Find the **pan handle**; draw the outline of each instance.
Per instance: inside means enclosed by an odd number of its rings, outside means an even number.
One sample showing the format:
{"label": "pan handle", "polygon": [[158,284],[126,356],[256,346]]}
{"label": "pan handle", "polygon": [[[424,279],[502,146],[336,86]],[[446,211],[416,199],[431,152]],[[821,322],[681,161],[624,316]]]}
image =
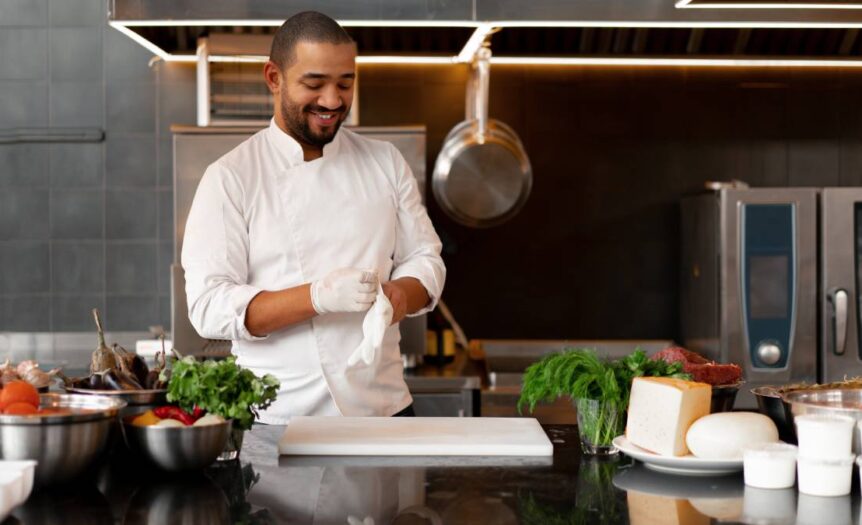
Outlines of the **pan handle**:
{"label": "pan handle", "polygon": [[474,65],[474,71],[477,76],[475,111],[475,118],[478,124],[477,140],[480,144],[484,144],[488,123],[488,104],[490,73],[490,66],[491,50],[484,44],[476,53]]}

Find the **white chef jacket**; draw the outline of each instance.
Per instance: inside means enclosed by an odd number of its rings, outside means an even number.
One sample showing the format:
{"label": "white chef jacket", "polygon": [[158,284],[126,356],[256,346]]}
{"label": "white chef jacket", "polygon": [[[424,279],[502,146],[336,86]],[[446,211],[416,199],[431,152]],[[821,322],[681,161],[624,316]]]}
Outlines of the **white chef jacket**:
{"label": "white chef jacket", "polygon": [[413,316],[432,310],[441,294],[446,270],[440,256],[441,243],[422,204],[417,184],[406,161],[392,144],[363,137],[343,128],[323,150],[322,157],[306,163],[301,146],[273,122],[209,166],[199,184],[186,224],[182,255],[190,320],[202,337],[231,340],[238,364],[260,374],[271,373],[282,382],[276,402],[260,416],[263,423],[286,424],[292,415],[389,416],[408,406],[412,400],[405,383],[399,348],[400,335],[397,324],[387,328],[382,349],[370,365],[345,366],[349,355],[361,343],[364,312],[323,314],[260,338],[251,335],[245,327],[246,306],[261,290],[278,290],[309,283],[341,267],[376,268],[381,282],[409,276],[421,281],[432,301]]}

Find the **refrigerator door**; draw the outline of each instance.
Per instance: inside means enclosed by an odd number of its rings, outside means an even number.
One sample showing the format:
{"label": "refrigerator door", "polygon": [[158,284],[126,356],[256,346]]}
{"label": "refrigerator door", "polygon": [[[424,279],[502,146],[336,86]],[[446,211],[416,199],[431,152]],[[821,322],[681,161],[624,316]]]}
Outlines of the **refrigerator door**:
{"label": "refrigerator door", "polygon": [[820,346],[821,362],[820,381],[827,382],[862,375],[862,351],[860,327],[860,281],[862,277],[862,268],[860,258],[862,254],[862,188],[824,188],[821,194],[821,239],[820,262],[821,266],[820,307]]}

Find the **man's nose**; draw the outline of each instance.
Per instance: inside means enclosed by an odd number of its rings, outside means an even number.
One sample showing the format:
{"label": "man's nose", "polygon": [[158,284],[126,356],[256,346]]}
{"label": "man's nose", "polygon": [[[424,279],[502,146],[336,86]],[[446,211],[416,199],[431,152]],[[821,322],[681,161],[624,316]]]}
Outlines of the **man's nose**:
{"label": "man's nose", "polygon": [[342,107],[343,101],[336,87],[332,86],[325,89],[321,94],[317,102],[322,107],[332,110],[336,110]]}

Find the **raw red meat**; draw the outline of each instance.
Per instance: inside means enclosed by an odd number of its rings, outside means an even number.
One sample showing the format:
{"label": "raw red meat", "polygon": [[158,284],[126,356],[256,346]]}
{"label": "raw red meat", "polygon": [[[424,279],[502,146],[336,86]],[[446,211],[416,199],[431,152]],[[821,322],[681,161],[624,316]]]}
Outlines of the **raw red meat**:
{"label": "raw red meat", "polygon": [[735,364],[720,364],[707,359],[701,355],[681,347],[669,347],[654,355],[651,359],[661,359],[669,363],[683,362],[683,371],[692,375],[692,380],[713,385],[724,385],[738,382],[743,374],[741,368]]}

